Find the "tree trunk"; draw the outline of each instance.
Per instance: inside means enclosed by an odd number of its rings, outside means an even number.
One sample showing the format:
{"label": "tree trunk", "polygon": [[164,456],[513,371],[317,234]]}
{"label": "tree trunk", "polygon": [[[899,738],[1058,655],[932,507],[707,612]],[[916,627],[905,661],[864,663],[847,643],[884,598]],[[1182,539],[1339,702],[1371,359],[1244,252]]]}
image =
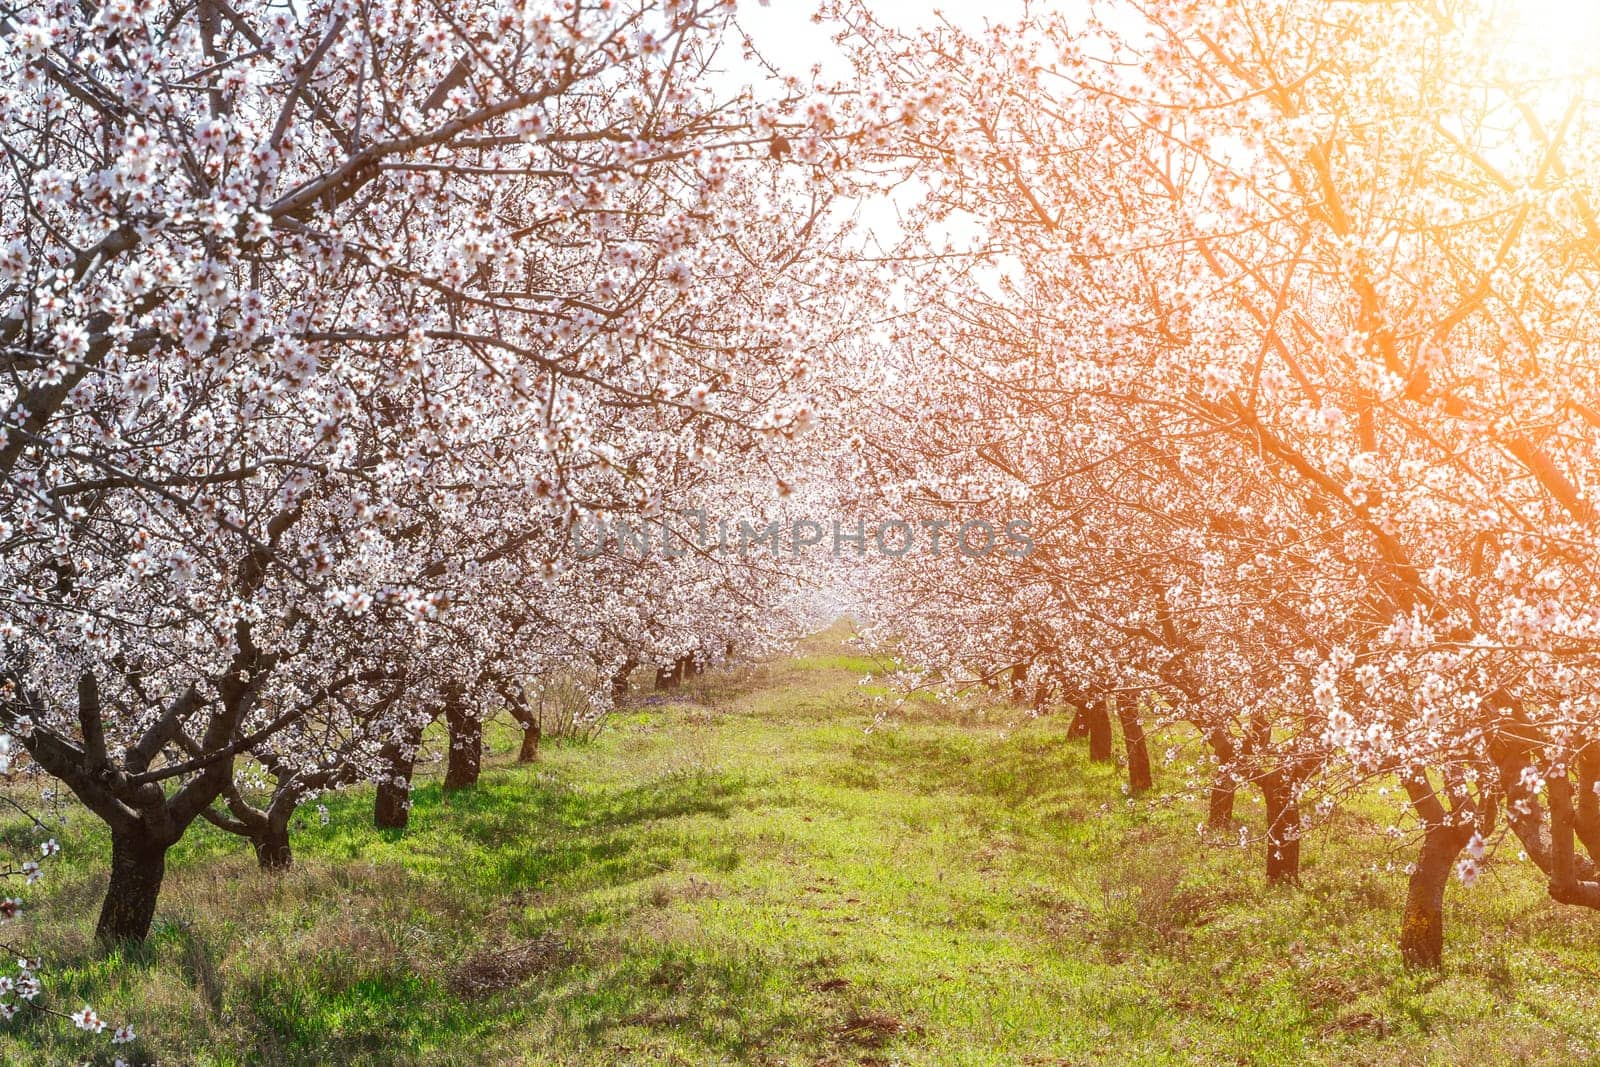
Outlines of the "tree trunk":
{"label": "tree trunk", "polygon": [[1109,713],[1104,699],[1096,699],[1090,701],[1082,712],[1087,723],[1091,760],[1099,762],[1113,762],[1113,736]]}
{"label": "tree trunk", "polygon": [[1451,868],[1471,837],[1471,827],[1439,826],[1428,830],[1410,879],[1400,934],[1400,948],[1406,967],[1436,969],[1442,965],[1443,933],[1443,903]]}
{"label": "tree trunk", "polygon": [[1123,734],[1127,755],[1130,792],[1135,795],[1147,790],[1154,784],[1146,737],[1139,718],[1137,704],[1118,702],[1118,718]]}
{"label": "tree trunk", "polygon": [[629,692],[629,682],[630,676],[636,665],[634,661],[630,660],[623,663],[612,676],[610,686],[613,705],[620,706],[626,698]]}
{"label": "tree trunk", "polygon": [[1600,882],[1580,877],[1577,862],[1575,835],[1575,819],[1572,781],[1563,767],[1557,774],[1545,777],[1550,806],[1551,866],[1548,893],[1556,902],[1600,910]]}
{"label": "tree trunk", "polygon": [[1232,739],[1223,729],[1213,729],[1206,737],[1218,760],[1218,770],[1210,791],[1208,814],[1208,827],[1215,829],[1231,828],[1238,781],[1231,769],[1236,753]]}
{"label": "tree trunk", "polygon": [[518,758],[518,763],[531,763],[537,760],[542,731],[539,721],[536,719],[524,725],[523,736]]}
{"label": "tree trunk", "polygon": [[1031,705],[1036,712],[1043,713],[1048,710],[1053,694],[1048,673],[1044,677],[1038,680],[1033,689]]}
{"label": "tree trunk", "polygon": [[1267,848],[1266,871],[1268,883],[1272,885],[1296,885],[1299,880],[1300,838],[1300,814],[1290,786],[1282,772],[1278,770],[1260,783],[1266,803],[1267,833]]}
{"label": "tree trunk", "polygon": [[513,687],[502,691],[502,695],[513,717],[521,726],[523,733],[518,759],[518,763],[529,763],[537,760],[538,750],[542,735],[541,710],[530,706],[522,690]]}
{"label": "tree trunk", "polygon": [[408,824],[411,801],[411,781],[414,771],[417,748],[421,739],[421,730],[414,728],[408,730],[402,742],[385,744],[383,752],[388,774],[377,782],[374,810],[374,820],[376,827],[384,829],[404,829]]}
{"label": "tree trunk", "polygon": [[287,871],[292,865],[292,853],[287,820],[269,819],[263,830],[252,838],[252,844],[261,869],[269,871]]}
{"label": "tree trunk", "polygon": [[1010,699],[1012,703],[1020,706],[1026,703],[1027,697],[1028,667],[1025,663],[1013,664],[1010,673]]}
{"label": "tree trunk", "polygon": [[1212,785],[1209,798],[1208,817],[1207,825],[1214,829],[1225,829],[1232,826],[1237,782],[1230,773],[1219,771]]}
{"label": "tree trunk", "polygon": [[410,804],[409,774],[404,779],[405,785],[400,784],[394,779],[386,778],[378,784],[374,808],[374,824],[381,829],[404,829],[408,825]]}
{"label": "tree trunk", "polygon": [[659,691],[670,690],[676,687],[676,680],[673,668],[665,668],[657,667],[655,681],[655,689]]}
{"label": "tree trunk", "polygon": [[146,834],[113,831],[111,865],[108,888],[97,923],[96,938],[101,944],[109,947],[131,942],[142,942],[148,937],[164,875],[166,846]]}
{"label": "tree trunk", "polygon": [[1068,726],[1068,738],[1081,738],[1089,736],[1090,732],[1088,718],[1086,717],[1083,704],[1075,704],[1073,716]]}
{"label": "tree trunk", "polygon": [[1600,782],[1600,745],[1591,743],[1581,749],[1575,762],[1579,774],[1573,827],[1576,837],[1591,857],[1600,857],[1600,796],[1595,789]]}
{"label": "tree trunk", "polygon": [[449,739],[449,749],[446,774],[443,784],[443,791],[451,792],[477,784],[481,767],[483,725],[481,719],[469,713],[462,700],[450,699],[445,710]]}
{"label": "tree trunk", "polygon": [[[1478,829],[1478,805],[1460,780],[1445,774],[1445,790],[1437,791],[1427,770],[1421,766],[1405,769],[1400,779],[1424,828],[1423,844],[1411,875],[1399,938],[1402,957],[1407,967],[1435,969],[1442,965],[1443,941],[1443,902],[1452,866]],[[1493,800],[1482,826],[1489,831],[1493,830]]]}

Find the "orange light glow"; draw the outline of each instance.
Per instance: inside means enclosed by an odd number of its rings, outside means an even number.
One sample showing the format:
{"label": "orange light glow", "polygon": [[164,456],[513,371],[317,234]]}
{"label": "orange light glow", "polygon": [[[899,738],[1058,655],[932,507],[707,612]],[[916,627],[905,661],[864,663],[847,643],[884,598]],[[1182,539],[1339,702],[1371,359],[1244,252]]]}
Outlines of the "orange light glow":
{"label": "orange light glow", "polygon": [[1549,74],[1557,77],[1600,72],[1600,3],[1595,0],[1506,0],[1496,13],[1502,16],[1508,35],[1508,43],[1518,56],[1536,67],[1547,66]]}

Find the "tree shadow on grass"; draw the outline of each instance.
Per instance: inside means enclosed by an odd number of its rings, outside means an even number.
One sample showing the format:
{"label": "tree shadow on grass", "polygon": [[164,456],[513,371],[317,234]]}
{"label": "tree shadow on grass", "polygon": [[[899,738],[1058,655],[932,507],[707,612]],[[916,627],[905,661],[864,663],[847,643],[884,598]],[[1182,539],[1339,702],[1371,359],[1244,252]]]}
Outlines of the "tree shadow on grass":
{"label": "tree shadow on grass", "polygon": [[[335,855],[372,853],[375,840],[387,844],[381,862],[398,862],[410,871],[405,901],[398,901],[385,921],[425,923],[455,908],[438,936],[456,943],[443,950],[454,959],[516,942],[516,933],[506,927],[508,904],[514,928],[522,925],[516,903],[529,893],[540,897],[539,925],[566,925],[594,906],[584,899],[646,879],[684,859],[703,864],[706,855],[683,825],[706,817],[724,819],[739,802],[746,785],[736,776],[675,772],[632,787],[615,789],[578,788],[557,774],[508,771],[487,775],[477,786],[444,797],[434,783],[416,790],[411,825],[402,835],[360,827],[332,833],[315,848]],[[552,984],[559,987],[570,966],[560,966],[478,1004],[459,1006],[437,974],[423,974],[402,959],[384,974],[340,974],[340,962],[330,954],[311,961],[312,974],[273,970],[259,976],[246,995],[266,1030],[267,1043],[296,1062],[474,1063],[471,1048],[513,1025],[533,1008],[528,999],[551,1000],[533,990]],[[331,826],[345,813],[335,811]]]}
{"label": "tree shadow on grass", "polygon": [[[410,829],[399,833],[372,828],[370,791],[328,797],[329,824],[312,823],[295,835],[296,867],[286,875],[257,873],[240,839],[203,829],[174,859],[150,951],[103,958],[81,937],[73,959],[57,958],[64,994],[100,1005],[136,989],[193,990],[181,996],[217,1016],[206,1028],[177,1017],[143,1016],[141,1029],[157,1033],[161,1060],[179,1062],[435,1064],[501,1062],[475,1053],[526,1015],[530,991],[560,980],[561,968],[533,976],[497,1000],[465,1002],[449,990],[449,973],[465,958],[519,942],[533,922],[556,923],[589,907],[584,899],[646,879],[679,862],[731,866],[739,855],[715,827],[744,801],[744,779],[708,773],[673,773],[625,788],[584,788],[558,773],[509,769],[487,773],[478,786],[443,798],[436,783],[417,789]],[[541,910],[532,916],[518,904],[528,894],[540,898]],[[193,1040],[238,1047],[190,1047]]]}
{"label": "tree shadow on grass", "polygon": [[800,1055],[813,1062],[835,1042],[834,1012],[801,994],[804,961],[790,957],[782,946],[762,947],[742,941],[635,941],[597,946],[584,967],[538,989],[536,1000],[559,1020],[556,1039],[576,1062],[624,1062],[670,1048],[669,1062],[773,1062],[775,1057]]}
{"label": "tree shadow on grass", "polygon": [[438,982],[404,974],[370,974],[336,989],[317,973],[284,973],[261,977],[243,991],[260,1021],[255,1043],[245,1062],[362,1065],[521,1063],[530,1053],[542,1053],[563,1062],[627,1063],[670,1049],[669,1062],[770,1062],[774,1054],[805,1054],[808,1063],[839,1042],[834,1014],[795,996],[799,971],[780,953],[735,943],[611,941],[600,936],[557,966],[508,988],[477,997],[463,999]]}
{"label": "tree shadow on grass", "polygon": [[619,789],[582,788],[547,773],[536,781],[508,771],[444,798],[435,784],[419,789],[414,802],[412,827],[402,836],[389,838],[402,861],[430,856],[446,858],[454,873],[489,891],[507,892],[551,888],[571,892],[615,886],[652,875],[687,851],[686,830],[702,818],[725,819],[741,801],[747,785],[741,777],[700,772],[668,774],[635,786]]}
{"label": "tree shadow on grass", "polygon": [[855,773],[868,768],[879,781],[889,777],[897,787],[927,794],[958,792],[990,798],[1009,808],[1049,800],[1073,800],[1089,794],[1100,796],[1119,773],[1114,765],[1088,762],[1083,742],[1068,737],[1064,729],[1051,727],[1019,730],[1002,738],[968,734],[926,733],[917,730],[885,731],[870,734],[850,749]]}

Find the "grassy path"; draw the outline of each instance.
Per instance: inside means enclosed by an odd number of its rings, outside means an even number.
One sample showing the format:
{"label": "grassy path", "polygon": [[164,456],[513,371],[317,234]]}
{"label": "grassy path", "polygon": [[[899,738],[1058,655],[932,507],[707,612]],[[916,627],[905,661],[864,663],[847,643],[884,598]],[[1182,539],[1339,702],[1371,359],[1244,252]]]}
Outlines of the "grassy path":
{"label": "grassy path", "polygon": [[[331,799],[327,826],[307,811],[296,834],[297,867],[285,876],[260,875],[243,844],[204,827],[175,854],[153,944],[142,959],[99,960],[88,944],[105,848],[87,821],[68,828],[69,866],[53,875],[39,908],[59,921],[44,931],[57,1007],[89,1002],[141,1030],[140,1054],[182,1064],[603,1064],[1600,1063],[1600,919],[1553,907],[1514,857],[1489,863],[1487,893],[1451,886],[1446,972],[1407,976],[1392,945],[1406,857],[1352,815],[1309,841],[1303,890],[1277,893],[1263,886],[1258,847],[1199,837],[1200,805],[1187,800],[1129,803],[1112,768],[1090,766],[1059,720],[921,706],[875,731],[858,676],[867,666],[818,641],[804,658],[772,666],[705,706],[684,704],[627,710],[592,745],[552,746],[537,767],[511,765],[509,734],[480,786],[447,802],[428,784],[403,836],[372,830],[366,793]],[[25,1023],[0,1035],[0,1062],[65,1062],[104,1045]],[[1185,780],[1179,766],[1158,769],[1158,793]],[[1241,798],[1240,816],[1259,823],[1259,808]]]}

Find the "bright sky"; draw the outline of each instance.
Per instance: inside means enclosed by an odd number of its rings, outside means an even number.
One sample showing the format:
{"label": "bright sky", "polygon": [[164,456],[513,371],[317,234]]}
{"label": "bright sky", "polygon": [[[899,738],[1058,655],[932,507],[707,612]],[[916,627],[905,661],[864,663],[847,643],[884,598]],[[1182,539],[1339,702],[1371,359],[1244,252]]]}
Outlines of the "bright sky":
{"label": "bright sky", "polygon": [[[824,78],[849,76],[832,36],[838,28],[813,21],[818,0],[739,0],[737,19],[766,59],[781,71],[807,79],[813,66],[821,64]],[[919,3],[912,0],[866,0],[879,18],[908,32],[941,17],[966,29],[981,29],[986,19],[1008,21],[1021,14],[1026,0],[943,0],[937,3]],[[898,229],[893,201],[875,198],[859,205],[859,222],[890,244]],[[759,76],[754,69],[744,70],[741,61],[729,64],[728,77],[741,81]],[[914,190],[901,188],[898,196],[916,195]],[[1084,0],[1057,0],[1076,7]]]}
{"label": "bright sky", "polygon": [[[781,68],[804,76],[814,63],[822,63],[825,69],[838,55],[827,28],[813,23],[812,17],[817,7],[815,0],[773,0],[765,7],[756,0],[740,0],[738,19],[768,59]],[[907,30],[932,22],[940,12],[951,22],[972,29],[981,28],[985,18],[1007,22],[1023,11],[1023,0],[943,0],[937,3],[920,3],[913,0],[869,0],[871,7],[884,20]],[[1067,6],[1079,6],[1082,0],[1061,0]]]}

